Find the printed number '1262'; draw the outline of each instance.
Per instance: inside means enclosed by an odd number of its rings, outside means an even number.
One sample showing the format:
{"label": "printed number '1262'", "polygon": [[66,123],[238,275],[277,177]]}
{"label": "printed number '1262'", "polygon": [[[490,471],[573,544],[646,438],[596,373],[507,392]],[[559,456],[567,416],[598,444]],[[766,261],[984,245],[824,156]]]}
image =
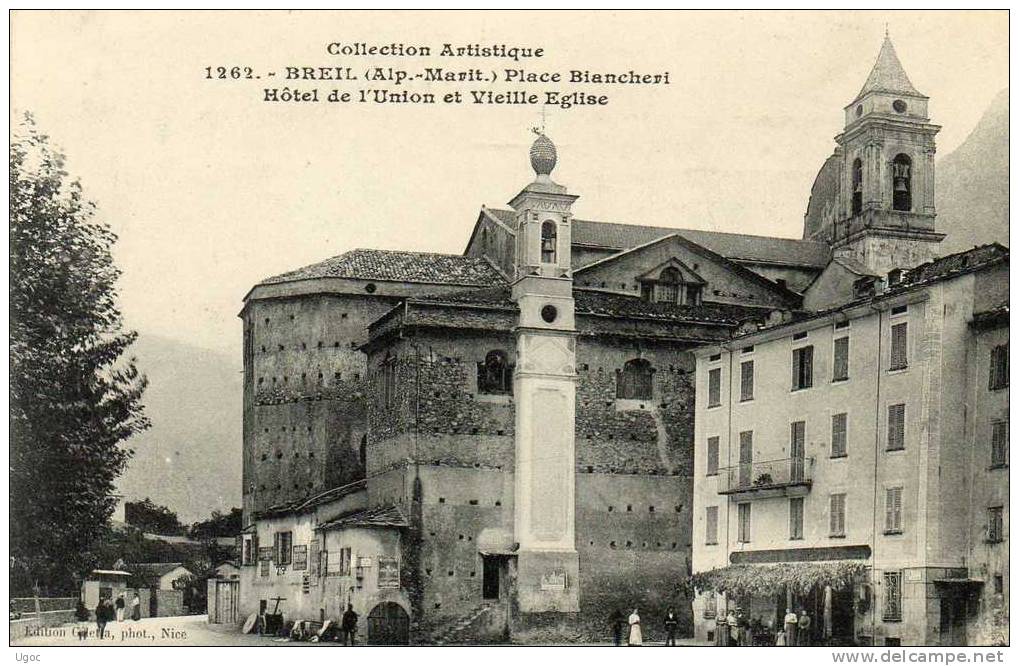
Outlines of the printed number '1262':
{"label": "printed number '1262'", "polygon": [[205,67],[207,79],[251,79],[255,78],[251,67],[247,67],[235,66],[230,68],[224,67],[210,67]]}

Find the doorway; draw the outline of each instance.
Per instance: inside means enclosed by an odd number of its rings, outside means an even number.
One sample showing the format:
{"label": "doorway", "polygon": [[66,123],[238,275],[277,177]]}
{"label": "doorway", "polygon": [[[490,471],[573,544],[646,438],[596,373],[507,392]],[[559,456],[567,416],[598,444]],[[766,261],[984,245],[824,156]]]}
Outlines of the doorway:
{"label": "doorway", "polygon": [[482,555],[483,567],[483,579],[482,584],[483,599],[488,600],[494,600],[499,598],[500,588],[500,570],[499,561],[496,557]]}
{"label": "doorway", "polygon": [[965,596],[958,594],[951,594],[940,597],[940,645],[945,646],[963,646],[967,645],[966,632],[966,620],[967,606]]}
{"label": "doorway", "polygon": [[393,602],[379,603],[370,613],[367,622],[367,645],[409,645],[409,616],[402,606]]}

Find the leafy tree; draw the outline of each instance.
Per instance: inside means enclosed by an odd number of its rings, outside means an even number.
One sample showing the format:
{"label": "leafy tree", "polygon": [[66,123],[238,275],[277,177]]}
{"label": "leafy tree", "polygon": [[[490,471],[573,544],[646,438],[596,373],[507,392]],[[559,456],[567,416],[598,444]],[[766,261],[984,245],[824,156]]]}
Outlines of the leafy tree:
{"label": "leafy tree", "polygon": [[146,497],[143,501],[125,502],[125,521],[130,525],[143,531],[163,535],[179,535],[184,533],[185,529],[179,520],[177,514],[165,506],[155,504],[150,498]]}
{"label": "leafy tree", "polygon": [[210,518],[193,524],[188,532],[192,539],[207,539],[217,537],[235,537],[240,533],[243,527],[242,520],[242,512],[240,508],[234,507],[226,515],[214,509]]}
{"label": "leafy tree", "polygon": [[149,427],[141,400],[147,381],[137,370],[134,359],[122,358],[137,334],[123,329],[114,286],[119,275],[110,251],[117,238],[105,222],[96,219],[96,205],[84,199],[80,184],[64,171],[64,158],[36,128],[30,114],[15,130],[10,149],[10,498],[11,583],[15,589],[37,584],[51,590],[70,590],[77,574],[89,569],[95,561],[94,551],[115,505],[114,484],[133,452],[123,444],[133,435]]}

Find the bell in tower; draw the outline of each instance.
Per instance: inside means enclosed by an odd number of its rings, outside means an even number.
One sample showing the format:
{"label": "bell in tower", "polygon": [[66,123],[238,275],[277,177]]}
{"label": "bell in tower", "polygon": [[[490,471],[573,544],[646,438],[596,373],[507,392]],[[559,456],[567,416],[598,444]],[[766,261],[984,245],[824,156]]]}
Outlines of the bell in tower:
{"label": "bell in tower", "polygon": [[833,249],[836,254],[851,257],[881,275],[895,268],[907,268],[932,259],[943,234],[935,233],[934,174],[935,137],[941,127],[930,123],[927,114],[928,99],[912,85],[887,33],[877,59],[863,87],[852,102],[845,107],[845,129],[836,139],[842,167],[837,221]]}

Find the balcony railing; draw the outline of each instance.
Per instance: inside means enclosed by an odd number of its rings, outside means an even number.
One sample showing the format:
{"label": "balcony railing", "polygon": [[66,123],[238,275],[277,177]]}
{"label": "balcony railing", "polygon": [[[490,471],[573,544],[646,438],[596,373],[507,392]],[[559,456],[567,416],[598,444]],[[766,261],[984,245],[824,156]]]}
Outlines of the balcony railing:
{"label": "balcony railing", "polygon": [[813,458],[786,458],[775,460],[740,464],[719,470],[718,494],[754,493],[779,489],[803,488],[808,489],[812,483]]}

